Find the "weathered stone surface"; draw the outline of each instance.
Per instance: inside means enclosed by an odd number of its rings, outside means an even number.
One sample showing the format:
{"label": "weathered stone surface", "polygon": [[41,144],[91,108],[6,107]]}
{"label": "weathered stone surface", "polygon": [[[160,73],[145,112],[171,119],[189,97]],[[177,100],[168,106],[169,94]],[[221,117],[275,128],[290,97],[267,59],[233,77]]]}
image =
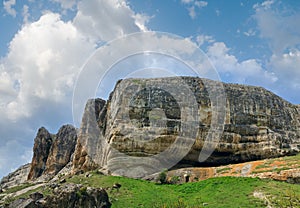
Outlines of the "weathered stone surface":
{"label": "weathered stone surface", "polygon": [[99,165],[102,166],[105,164],[105,160],[106,154],[104,153],[105,149],[104,139],[103,134],[105,122],[106,113],[102,112],[107,110],[105,109],[106,102],[101,99],[92,99],[87,102],[82,120],[82,121],[78,136],[78,140],[74,154],[73,165],[73,171],[75,174],[77,170],[82,170],[86,171],[94,169]]}
{"label": "weathered stone surface", "polygon": [[[299,152],[300,142],[300,125],[299,106],[293,105],[272,93],[260,87],[246,86],[234,84],[223,84],[226,101],[223,107],[216,108],[218,103],[214,102],[223,96],[219,82],[190,77],[177,78],[147,79],[127,79],[118,82],[107,102],[99,99],[91,100],[87,103],[82,122],[73,162],[74,169],[88,169],[96,166],[103,167],[113,174],[137,177],[143,177],[145,173],[152,173],[169,164],[173,157],[178,157],[183,152],[187,152],[176,165],[180,167],[227,164],[294,154]],[[214,147],[213,153],[204,161],[199,162],[199,155],[205,144]],[[216,142],[213,138],[207,139],[214,131],[221,131],[220,140]],[[163,153],[174,147],[174,142],[176,147],[164,155]],[[186,87],[180,87],[183,81]],[[196,105],[190,104],[196,101]]]}
{"label": "weathered stone surface", "polygon": [[44,174],[54,175],[56,174],[68,164],[75,149],[75,147],[77,140],[77,134],[76,130],[73,126],[69,125],[63,125],[59,130],[53,143],[50,150],[46,164],[46,168],[44,172]]}
{"label": "weathered stone surface", "polygon": [[3,206],[10,208],[51,208],[83,208],[81,207],[88,208],[107,208],[111,207],[111,203],[109,202],[109,198],[107,193],[104,189],[90,188],[92,187],[83,188],[82,185],[72,184],[67,184],[58,188],[54,189],[54,193],[46,197],[39,193],[35,193],[30,195],[29,199],[20,199],[13,201],[11,204]]}
{"label": "weathered stone surface", "polygon": [[73,160],[72,156],[74,152],[77,141],[77,132],[75,128],[71,125],[63,125],[59,130],[57,134],[50,134],[44,127],[40,128],[34,141],[33,156],[30,171],[28,175],[28,180],[36,179],[38,178],[42,180],[49,179],[59,172],[65,167]]}
{"label": "weathered stone surface", "polygon": [[54,189],[54,195],[52,195],[46,198],[43,202],[43,204],[40,204],[40,207],[48,207],[59,208],[63,207],[68,208],[83,208],[81,207],[92,208],[96,207],[99,208],[107,208],[111,207],[111,203],[109,202],[109,198],[107,192],[103,189],[98,189],[89,187],[85,188],[84,188],[80,185],[71,184],[67,184],[65,185],[58,188],[60,189]]}
{"label": "weathered stone surface", "polygon": [[49,133],[44,127],[41,127],[38,131],[37,135],[34,141],[33,154],[33,156],[31,164],[31,168],[28,177],[29,180],[34,179],[40,177],[43,173],[46,167],[46,164],[50,150],[53,140],[54,136]]}
{"label": "weathered stone surface", "polygon": [[11,173],[7,176],[3,177],[0,183],[0,190],[3,189],[7,189],[18,185],[26,182],[30,169],[30,164],[27,164],[22,166],[15,171]]}

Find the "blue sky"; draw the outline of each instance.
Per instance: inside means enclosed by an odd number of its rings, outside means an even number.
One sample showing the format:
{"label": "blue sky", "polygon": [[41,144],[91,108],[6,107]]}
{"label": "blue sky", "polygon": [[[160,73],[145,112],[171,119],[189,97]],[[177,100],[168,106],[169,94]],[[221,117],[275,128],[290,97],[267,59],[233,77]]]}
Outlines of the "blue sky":
{"label": "blue sky", "polygon": [[[87,1],[73,0],[47,0],[43,1],[31,0],[4,0],[0,9],[0,117],[0,137],[2,144],[0,148],[0,177],[6,174],[20,165],[30,161],[32,152],[33,140],[38,128],[44,126],[54,134],[62,124],[73,123],[72,104],[72,97],[77,78],[82,67],[93,53],[107,43],[117,38],[123,37],[129,34],[146,31],[159,31],[177,35],[191,42],[202,50],[215,67],[221,81],[261,86],[276,93],[290,102],[296,104],[300,103],[300,30],[300,1],[287,0],[247,1],[243,0],[223,1],[178,0],[108,0],[91,0]],[[104,62],[110,57],[101,57]],[[106,92],[110,91],[112,87],[107,87]],[[111,84],[116,80],[110,80]]]}

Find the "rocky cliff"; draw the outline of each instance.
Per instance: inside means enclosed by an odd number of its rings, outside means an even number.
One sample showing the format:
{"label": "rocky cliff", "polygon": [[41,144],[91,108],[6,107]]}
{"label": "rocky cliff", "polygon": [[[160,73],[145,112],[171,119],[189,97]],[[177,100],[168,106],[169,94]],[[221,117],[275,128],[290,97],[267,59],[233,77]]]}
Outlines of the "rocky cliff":
{"label": "rocky cliff", "polygon": [[[39,129],[34,142],[32,163],[15,174],[25,176],[28,172],[28,179],[32,180],[44,176],[53,176],[59,173],[77,173],[99,168],[104,172],[110,174],[139,178],[159,172],[164,169],[174,169],[191,167],[212,166],[250,161],[296,154],[300,148],[300,107],[284,100],[271,92],[259,87],[220,83],[215,81],[191,77],[175,77],[171,78],[139,79],[127,79],[118,81],[107,101],[98,98],[89,100],[86,105],[83,116],[81,125],[78,131],[72,125],[65,125],[61,127],[57,134],[51,134],[43,127]],[[6,184],[11,184],[15,177],[5,178]],[[4,186],[4,182],[0,183]]]}
{"label": "rocky cliff", "polygon": [[33,156],[30,171],[28,175],[29,180],[35,179],[43,175],[48,175],[53,176],[66,166],[72,159],[71,157],[74,151],[77,140],[77,134],[76,130],[73,126],[69,125],[63,125],[55,135],[51,134],[43,127],[39,129],[36,137],[34,143],[33,152]]}
{"label": "rocky cliff", "polygon": [[[300,120],[299,107],[288,102],[261,87],[246,86],[234,84],[224,84],[214,81],[190,77],[175,77],[177,78],[149,79],[128,79],[119,81],[107,101],[99,99],[89,100],[86,106],[74,155],[73,166],[73,171],[92,169],[96,167],[102,167],[109,172],[116,175],[123,175],[131,177],[141,177],[160,171],[164,168],[174,168],[194,166],[212,166],[296,154],[300,148]],[[208,149],[203,147],[211,147],[212,153]]]}

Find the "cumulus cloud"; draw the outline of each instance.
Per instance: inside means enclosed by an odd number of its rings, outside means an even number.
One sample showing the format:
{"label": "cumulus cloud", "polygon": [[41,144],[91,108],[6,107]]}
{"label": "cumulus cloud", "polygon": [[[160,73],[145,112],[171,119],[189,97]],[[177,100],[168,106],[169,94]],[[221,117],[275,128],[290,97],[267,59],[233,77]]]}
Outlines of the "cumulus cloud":
{"label": "cumulus cloud", "polygon": [[254,59],[250,59],[242,61],[239,61],[237,57],[231,54],[230,53],[230,48],[227,47],[225,43],[221,42],[216,42],[209,46],[207,50],[207,54],[210,59],[217,69],[223,79],[229,82],[245,84],[258,85],[268,86],[277,81],[278,78],[272,73],[266,71],[258,61]]}
{"label": "cumulus cloud", "polygon": [[[93,0],[77,4],[75,18],[69,21],[64,21],[59,14],[49,11],[42,14],[40,18],[32,22],[28,22],[29,14],[29,6],[23,5],[23,18],[24,24],[16,34],[9,44],[8,54],[1,58],[0,65],[0,132],[2,144],[0,150],[0,176],[8,173],[10,169],[29,161],[33,140],[37,129],[41,126],[49,127],[53,134],[64,122],[72,123],[72,94],[75,81],[82,66],[88,58],[95,50],[99,42],[103,44],[119,36],[134,32],[147,30],[146,24],[149,18],[145,15],[134,13],[125,1],[117,0],[108,1],[100,0]],[[76,1],[64,1],[52,0],[59,2],[64,9],[75,8]],[[16,2],[12,0],[4,2],[9,11]],[[7,154],[11,151],[15,154]]]}
{"label": "cumulus cloud", "polygon": [[[298,45],[299,48],[300,40],[300,22],[295,20],[300,19],[300,14],[292,11],[288,11],[285,9],[280,10],[276,9],[274,1],[267,1],[260,4],[254,5],[255,13],[253,17],[256,21],[260,32],[260,37],[268,40],[271,49],[275,54],[280,54],[286,50],[293,48]],[[275,8],[271,7],[274,6]]]}
{"label": "cumulus cloud", "polygon": [[299,82],[300,84],[300,75],[299,71],[300,65],[300,57],[299,53],[300,49],[300,22],[295,20],[300,19],[300,14],[292,9],[290,8],[284,8],[278,9],[280,6],[280,2],[268,0],[260,4],[255,4],[254,7],[255,13],[253,17],[256,20],[259,32],[261,38],[265,39],[269,45],[270,50],[272,54],[267,62],[267,67],[275,73],[278,78],[276,85],[274,88],[281,95],[289,95],[288,99],[298,103],[295,98],[296,98],[300,89]]}
{"label": "cumulus cloud", "polygon": [[146,30],[146,26],[143,24],[148,21],[148,17],[144,15],[140,14],[136,14],[129,6],[126,1],[122,0],[92,0],[88,3],[84,2],[80,2],[78,5],[78,11],[76,16],[74,19],[74,24],[81,32],[92,40],[108,41],[126,34],[137,32],[142,30]]}
{"label": "cumulus cloud", "polygon": [[215,42],[214,38],[211,36],[200,34],[202,35],[198,35],[196,38],[196,42],[197,41],[199,47],[200,47],[204,44],[207,43],[211,43]]}
{"label": "cumulus cloud", "polygon": [[[71,92],[75,76],[85,59],[92,52],[93,47],[78,31],[70,22],[64,23],[58,14],[51,13],[47,13],[34,23],[25,25],[18,33],[11,42],[9,48],[9,53],[1,68],[6,71],[1,74],[8,76],[7,80],[12,80],[10,84],[6,86],[6,91],[13,90],[18,94],[13,101],[7,102],[5,108],[0,109],[7,118],[13,120],[18,120],[18,118],[25,116],[27,117],[32,115],[32,111],[40,105],[36,101],[40,99],[45,100],[54,100],[61,103],[67,95]],[[17,84],[17,87],[12,86],[12,83]],[[8,75],[8,70],[11,75]],[[24,109],[21,111],[18,109]]]}
{"label": "cumulus cloud", "polygon": [[6,12],[11,15],[11,16],[16,17],[17,12],[16,11],[13,7],[14,5],[15,7],[16,1],[17,0],[6,0],[8,1],[3,1],[3,5]]}

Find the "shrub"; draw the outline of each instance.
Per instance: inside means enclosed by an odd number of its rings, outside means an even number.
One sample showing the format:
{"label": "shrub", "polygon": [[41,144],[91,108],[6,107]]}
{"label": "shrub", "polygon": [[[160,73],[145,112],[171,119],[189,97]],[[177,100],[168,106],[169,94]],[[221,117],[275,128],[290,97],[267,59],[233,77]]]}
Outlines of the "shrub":
{"label": "shrub", "polygon": [[157,180],[162,184],[166,184],[167,182],[167,170],[163,170],[163,171],[159,173]]}

